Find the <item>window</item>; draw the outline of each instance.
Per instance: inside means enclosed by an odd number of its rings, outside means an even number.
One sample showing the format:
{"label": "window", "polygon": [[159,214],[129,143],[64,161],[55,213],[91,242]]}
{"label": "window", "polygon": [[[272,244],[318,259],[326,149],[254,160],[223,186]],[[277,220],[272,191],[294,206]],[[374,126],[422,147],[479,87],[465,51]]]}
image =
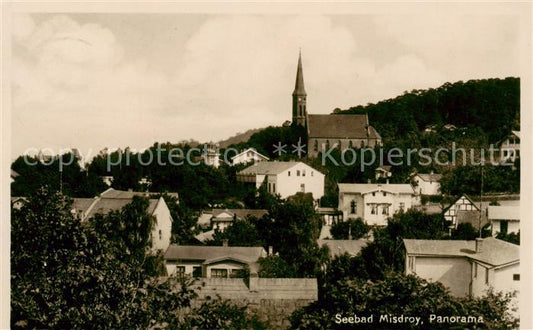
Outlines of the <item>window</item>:
{"label": "window", "polygon": [[299,176],[300,176],[300,170],[297,170],[296,175]]}
{"label": "window", "polygon": [[311,172],[311,177],[315,176],[314,175],[314,172],[312,170]]}
{"label": "window", "polygon": [[302,170],[302,176],[306,176],[306,171],[304,170]]}
{"label": "window", "polygon": [[340,140],[338,140],[338,146],[339,150],[342,150],[342,141]]}
{"label": "window", "polygon": [[373,191],[372,196],[375,196],[375,192],[374,193]]}
{"label": "window", "polygon": [[520,274],[513,274],[513,281],[520,281]]}
{"label": "window", "polygon": [[409,270],[414,271],[415,269],[415,257],[411,256],[409,256],[408,259],[408,266]]}
{"label": "window", "polygon": [[371,214],[377,214],[377,205],[372,205],[371,208]]}
{"label": "window", "polygon": [[508,221],[500,221],[500,232],[503,234],[507,234],[508,230]]}
{"label": "window", "polygon": [[288,170],[288,176],[292,175],[291,174],[290,170],[289,172]]}
{"label": "window", "polygon": [[318,140],[315,140],[314,143],[314,151],[318,151]]}
{"label": "window", "polygon": [[383,196],[386,197],[387,196],[386,192],[383,192]]}
{"label": "window", "polygon": [[193,277],[202,277],[202,267],[198,266],[194,266],[193,269]]}
{"label": "window", "polygon": [[488,286],[489,282],[489,269],[487,268],[485,268],[485,284],[487,284]]}
{"label": "window", "polygon": [[274,192],[276,192],[276,187],[274,182],[272,185],[272,192],[276,193]]}
{"label": "window", "polygon": [[326,140],[326,150],[329,150],[330,148],[330,144],[329,140]]}
{"label": "window", "polygon": [[162,240],[162,230],[159,230],[159,240]]}
{"label": "window", "polygon": [[353,143],[351,139],[349,142],[349,148],[352,149],[353,149]]}
{"label": "window", "polygon": [[352,200],[350,204],[350,208],[351,214],[356,214],[357,212],[357,202],[354,200]]}
{"label": "window", "polygon": [[305,193],[305,184],[302,183],[300,186],[301,192]]}
{"label": "window", "polygon": [[176,275],[178,278],[182,278],[185,277],[185,266],[176,266]]}
{"label": "window", "polygon": [[226,269],[218,269],[214,268],[212,269],[211,270],[211,277],[216,278],[227,278],[228,276],[228,270]]}
{"label": "window", "polygon": [[477,278],[478,272],[478,265],[479,264],[475,263],[474,268],[474,278]]}
{"label": "window", "polygon": [[383,207],[382,214],[385,215],[389,215],[389,205],[384,205]]}
{"label": "window", "polygon": [[404,211],[405,205],[405,203],[404,202],[400,202],[399,205],[399,207],[400,211]]}

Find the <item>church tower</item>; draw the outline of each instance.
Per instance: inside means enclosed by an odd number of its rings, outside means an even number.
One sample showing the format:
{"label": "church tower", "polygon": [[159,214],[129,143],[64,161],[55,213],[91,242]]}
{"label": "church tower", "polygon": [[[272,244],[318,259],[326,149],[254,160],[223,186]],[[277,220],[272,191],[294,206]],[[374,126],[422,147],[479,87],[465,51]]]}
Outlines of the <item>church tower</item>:
{"label": "church tower", "polygon": [[297,72],[294,92],[292,94],[292,123],[299,126],[307,127],[307,120],[306,97],[307,95],[304,86],[303,70],[302,67],[301,53],[300,51],[298,62]]}

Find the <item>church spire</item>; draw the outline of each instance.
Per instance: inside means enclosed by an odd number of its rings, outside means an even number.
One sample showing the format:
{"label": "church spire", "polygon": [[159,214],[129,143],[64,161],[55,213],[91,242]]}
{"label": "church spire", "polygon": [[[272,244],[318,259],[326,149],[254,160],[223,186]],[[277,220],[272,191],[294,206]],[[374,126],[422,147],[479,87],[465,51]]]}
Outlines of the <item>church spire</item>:
{"label": "church spire", "polygon": [[301,54],[301,50],[299,54],[296,79],[294,92],[292,94],[293,103],[292,106],[292,123],[300,126],[307,127],[307,120],[306,97],[307,95],[304,86],[303,70],[302,65]]}
{"label": "church spire", "polygon": [[294,95],[299,95],[301,96],[306,95],[304,84],[303,72],[301,56],[301,49],[299,53],[297,72],[296,78],[295,87],[293,94]]}

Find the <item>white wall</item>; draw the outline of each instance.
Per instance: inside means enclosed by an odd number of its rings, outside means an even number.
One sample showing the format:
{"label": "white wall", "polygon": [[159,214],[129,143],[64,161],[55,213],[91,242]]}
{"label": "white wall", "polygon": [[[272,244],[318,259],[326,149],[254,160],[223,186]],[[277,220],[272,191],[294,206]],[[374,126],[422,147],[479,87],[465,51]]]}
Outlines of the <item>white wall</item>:
{"label": "white wall", "polygon": [[409,254],[406,258],[406,274],[414,273],[420,277],[432,282],[436,282],[437,281],[449,288],[451,293],[456,296],[465,296],[469,294],[469,289],[471,278],[471,264],[465,257],[425,257],[415,256],[415,270],[409,270]]}
{"label": "white wall", "polygon": [[520,274],[520,264],[515,264],[510,266],[494,270],[494,280],[492,284],[495,291],[509,292],[518,291],[520,290],[520,280],[513,280],[513,274]]}
{"label": "white wall", "polygon": [[286,198],[297,193],[302,191],[301,185],[304,184],[305,193],[312,193],[314,199],[316,200],[320,198],[324,195],[324,182],[325,176],[315,169],[303,163],[299,163],[291,168],[277,175],[268,175],[268,183],[275,184],[275,194],[279,194],[282,198]]}
{"label": "white wall", "polygon": [[440,183],[436,181],[434,181],[428,182],[423,180],[418,176],[416,176],[414,180],[417,184],[416,190],[418,194],[425,195],[439,195],[440,193]]}
{"label": "white wall", "polygon": [[166,251],[166,250],[170,244],[171,237],[172,223],[172,218],[169,210],[163,198],[161,197],[158,202],[153,214],[155,217],[154,223],[151,234],[152,242],[152,251]]}
{"label": "white wall", "polygon": [[[517,233],[520,229],[520,222],[518,221],[507,221],[508,225],[507,233]],[[492,220],[492,235],[495,236],[500,232],[501,232],[501,221],[499,220]]]}

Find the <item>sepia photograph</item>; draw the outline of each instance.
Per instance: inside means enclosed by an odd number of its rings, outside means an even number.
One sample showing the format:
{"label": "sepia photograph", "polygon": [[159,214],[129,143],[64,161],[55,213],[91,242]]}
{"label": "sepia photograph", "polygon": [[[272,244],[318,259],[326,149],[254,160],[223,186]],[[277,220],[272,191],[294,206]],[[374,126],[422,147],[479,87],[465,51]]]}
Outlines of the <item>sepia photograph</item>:
{"label": "sepia photograph", "polygon": [[530,2],[256,2],[60,2],[40,3],[5,1],[2,5],[2,144],[0,329],[532,329],[531,242],[531,138],[532,6]]}

